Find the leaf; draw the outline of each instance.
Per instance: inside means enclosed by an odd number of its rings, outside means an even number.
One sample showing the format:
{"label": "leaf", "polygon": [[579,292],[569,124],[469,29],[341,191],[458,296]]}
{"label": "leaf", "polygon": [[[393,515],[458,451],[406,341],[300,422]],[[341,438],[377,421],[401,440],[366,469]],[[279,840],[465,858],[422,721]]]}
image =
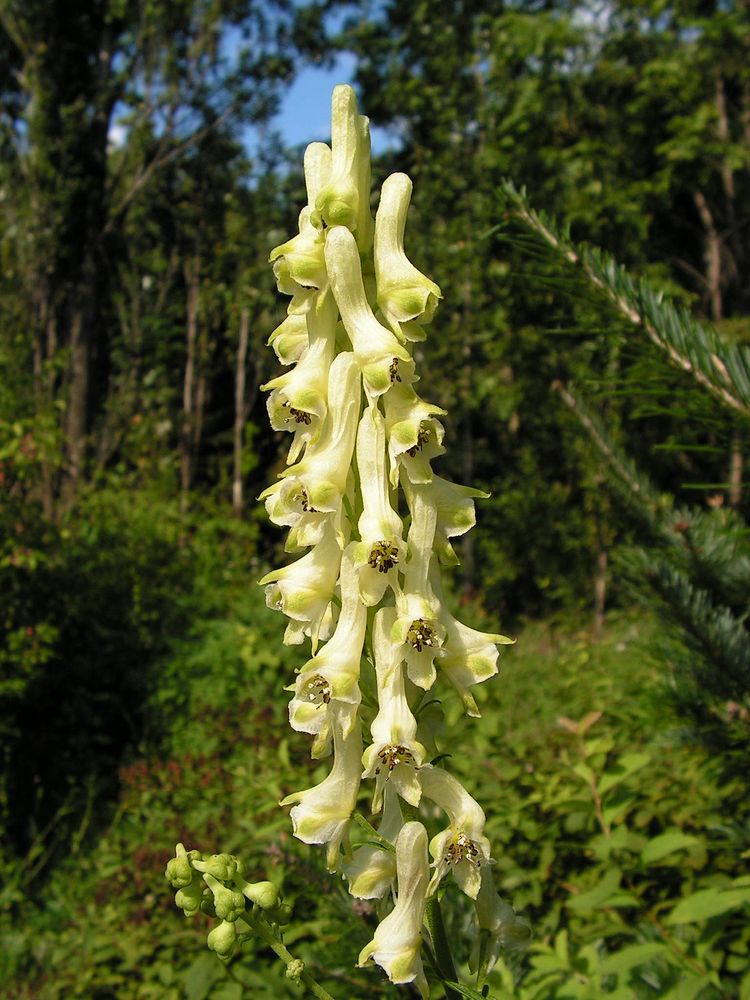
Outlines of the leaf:
{"label": "leaf", "polygon": [[641,861],[647,865],[652,864],[673,853],[701,843],[700,839],[676,829],[674,829],[652,838],[644,847],[641,853]]}
{"label": "leaf", "polygon": [[601,710],[595,710],[589,712],[581,718],[578,724],[578,732],[582,735],[584,735],[590,727],[594,724],[602,717],[603,713]]}
{"label": "leaf", "polygon": [[242,1000],[244,992],[242,984],[235,982],[229,982],[221,985],[218,989],[212,991],[211,996],[211,1000]]}
{"label": "leaf", "polygon": [[380,835],[364,817],[360,813],[355,812],[352,817],[355,823],[368,835],[369,841],[382,850],[395,853],[395,849],[394,845]]}
{"label": "leaf", "polygon": [[615,868],[608,871],[594,888],[580,895],[574,896],[567,900],[566,905],[577,912],[596,909],[607,903],[619,890],[621,875],[620,870]]}
{"label": "leaf", "polygon": [[730,888],[725,890],[714,888],[700,890],[681,900],[664,921],[668,924],[673,924],[699,922],[730,911],[750,902],[750,887],[748,888]]}
{"label": "leaf", "polygon": [[210,994],[212,986],[222,977],[223,968],[214,955],[203,953],[192,963],[185,976],[185,992],[186,1000],[206,1000]]}
{"label": "leaf", "polygon": [[444,980],[444,985],[453,989],[453,990],[469,1000],[497,1000],[491,993],[483,994],[471,988],[455,982]]}
{"label": "leaf", "polygon": [[603,776],[599,783],[599,790],[602,795],[634,773],[641,769],[651,761],[650,755],[642,752],[634,752],[622,756]]}
{"label": "leaf", "polygon": [[619,974],[626,972],[633,968],[659,957],[674,961],[674,956],[667,946],[659,942],[651,942],[640,944],[630,945],[615,953],[607,956],[600,962],[597,971],[600,975]]}

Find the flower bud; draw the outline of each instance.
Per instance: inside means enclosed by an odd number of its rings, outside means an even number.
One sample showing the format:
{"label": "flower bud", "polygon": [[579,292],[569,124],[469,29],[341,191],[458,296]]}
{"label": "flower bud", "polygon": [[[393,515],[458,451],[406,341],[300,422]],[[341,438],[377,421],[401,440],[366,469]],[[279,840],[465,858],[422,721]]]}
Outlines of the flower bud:
{"label": "flower bud", "polygon": [[242,875],[244,871],[244,865],[239,859],[232,855],[223,853],[206,857],[201,861],[195,861],[192,866],[198,871],[209,874],[214,878],[222,882],[229,881],[237,875]]}
{"label": "flower bud", "polygon": [[219,958],[225,961],[229,960],[234,952],[237,938],[237,930],[234,922],[222,920],[222,922],[210,931],[207,938],[207,943],[209,948],[216,953]]}
{"label": "flower bud", "polygon": [[302,974],[304,971],[305,966],[303,961],[298,959],[294,959],[287,964],[286,969],[286,978],[297,984],[300,984]]}
{"label": "flower bud", "polygon": [[245,898],[242,892],[224,885],[209,873],[204,873],[204,880],[213,895],[216,915],[223,920],[233,922],[245,912]]}
{"label": "flower bud", "polygon": [[187,852],[182,844],[178,843],[176,847],[176,856],[166,864],[165,876],[175,890],[189,886],[195,877],[192,867],[192,862],[200,859],[199,851],[193,850]]}
{"label": "flower bud", "polygon": [[246,883],[242,888],[242,894],[249,900],[266,910],[276,907],[279,900],[279,893],[277,887],[269,881],[262,881],[255,883]]}
{"label": "flower bud", "polygon": [[196,879],[193,883],[178,890],[175,896],[175,903],[177,907],[183,910],[185,916],[191,916],[200,910],[203,898],[204,888],[200,880]]}

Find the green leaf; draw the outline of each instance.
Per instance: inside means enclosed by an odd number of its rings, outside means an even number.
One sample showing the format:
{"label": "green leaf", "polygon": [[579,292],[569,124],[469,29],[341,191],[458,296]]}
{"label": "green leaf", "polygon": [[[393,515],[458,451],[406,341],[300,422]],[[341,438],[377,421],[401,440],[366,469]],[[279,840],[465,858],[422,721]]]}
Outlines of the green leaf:
{"label": "green leaf", "polygon": [[615,953],[607,956],[601,961],[597,970],[600,975],[621,974],[633,968],[657,958],[674,961],[674,956],[670,949],[664,944],[659,942],[651,942],[640,944],[630,945]]}
{"label": "green leaf", "polygon": [[213,985],[222,977],[224,969],[213,954],[202,953],[192,964],[185,975],[185,992],[186,1000],[207,1000],[212,990]]}
{"label": "green leaf", "polygon": [[490,993],[484,994],[480,993],[470,987],[454,982],[445,980],[444,985],[453,989],[453,990],[469,1000],[498,1000]]}
{"label": "green leaf", "polygon": [[699,922],[722,914],[750,903],[750,888],[734,888],[726,889],[711,888],[700,890],[681,900],[665,920],[666,924],[673,924]]}
{"label": "green leaf", "polygon": [[597,909],[606,904],[619,890],[621,875],[620,870],[615,868],[608,871],[594,888],[584,893],[570,898],[565,904],[570,908],[577,912]]}
{"label": "green leaf", "polygon": [[603,776],[599,782],[599,791],[602,795],[634,773],[641,769],[650,762],[651,758],[649,754],[641,752],[633,752],[622,756]]}
{"label": "green leaf", "polygon": [[646,865],[653,864],[670,854],[696,845],[701,843],[700,838],[684,833],[677,829],[673,829],[653,838],[646,844],[641,853],[641,861]]}

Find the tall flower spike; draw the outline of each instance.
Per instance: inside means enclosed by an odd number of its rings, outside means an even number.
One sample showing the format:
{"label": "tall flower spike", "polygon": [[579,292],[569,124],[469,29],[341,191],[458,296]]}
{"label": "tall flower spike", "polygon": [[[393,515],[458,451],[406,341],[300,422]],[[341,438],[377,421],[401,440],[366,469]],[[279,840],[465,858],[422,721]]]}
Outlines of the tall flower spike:
{"label": "tall flower spike", "polygon": [[410,822],[404,825],[396,843],[396,862],[398,886],[396,903],[393,910],[379,925],[372,939],[359,954],[359,966],[364,965],[371,959],[383,968],[392,982],[399,984],[414,982],[425,1000],[429,995],[420,954],[427,887],[429,877],[427,858],[427,833],[422,823]]}
{"label": "tall flower spike", "polygon": [[383,182],[380,202],[376,216],[374,240],[374,261],[377,286],[377,302],[393,331],[403,340],[424,340],[425,336],[420,324],[430,322],[442,294],[438,285],[423,274],[408,260],[404,248],[404,232],[412,188],[411,180],[404,173],[394,173]]}
{"label": "tall flower spike", "polygon": [[[443,451],[442,409],[417,395],[413,342],[422,340],[441,296],[440,288],[409,261],[403,243],[412,183],[399,173],[384,182],[374,226],[370,206],[369,122],[359,114],[352,88],[339,86],[332,96],[332,145],[312,144],[304,155],[307,204],[299,216],[299,233],[271,253],[279,290],[291,296],[286,318],[268,338],[281,363],[294,366],[267,384],[271,425],[294,432],[286,468],[262,496],[271,521],[288,528],[286,550],[310,549],[294,563],[264,576],[267,603],[288,615],[285,643],[300,643],[309,635],[312,649],[291,686],[290,726],[313,737],[311,757],[334,756],[330,773],[320,784],[288,796],[295,836],[307,843],[326,844],[328,868],[341,867],[353,896],[384,901],[392,891],[396,902],[360,955],[360,965],[374,959],[394,983],[414,983],[425,999],[428,994],[420,953],[426,902],[449,872],[460,889],[475,900],[485,956],[494,954],[517,925],[491,885],[490,843],[484,835],[485,815],[479,804],[449,772],[426,762],[441,755],[444,715],[430,691],[440,674],[457,690],[469,715],[479,715],[471,688],[497,673],[498,645],[512,640],[464,626],[448,611],[441,587],[441,566],[459,562],[450,542],[475,523],[474,500],[488,494],[451,483],[435,474],[431,464]],[[362,777],[374,781],[373,811],[381,813],[377,838],[341,855]],[[364,654],[374,664],[377,701],[363,754],[361,668]],[[422,823],[403,821],[409,808],[434,817],[430,801],[445,818],[430,840]],[[188,909],[200,907],[192,882],[179,890]],[[231,918],[236,900],[223,893],[220,904]]]}

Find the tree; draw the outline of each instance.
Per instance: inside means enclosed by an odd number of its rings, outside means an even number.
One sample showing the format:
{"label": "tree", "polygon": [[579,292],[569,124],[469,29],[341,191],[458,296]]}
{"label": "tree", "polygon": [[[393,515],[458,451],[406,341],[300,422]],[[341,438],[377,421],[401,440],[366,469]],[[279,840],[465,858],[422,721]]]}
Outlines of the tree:
{"label": "tree", "polygon": [[[212,133],[268,118],[279,86],[290,75],[290,64],[282,49],[287,29],[281,6],[258,5],[251,2],[157,4],[100,0],[97,4],[5,0],[0,8],[0,47],[8,56],[1,95],[4,149],[11,155],[4,169],[4,238],[19,265],[19,314],[30,333],[27,350],[33,361],[38,411],[51,408],[59,393],[62,399],[62,428],[65,450],[63,489],[70,502],[83,472],[88,437],[106,398],[110,369],[109,298],[121,232],[138,196],[163,168],[184,159]],[[50,511],[56,484],[47,476],[44,501]],[[127,147],[116,156],[112,153],[120,128],[127,137]]]}

